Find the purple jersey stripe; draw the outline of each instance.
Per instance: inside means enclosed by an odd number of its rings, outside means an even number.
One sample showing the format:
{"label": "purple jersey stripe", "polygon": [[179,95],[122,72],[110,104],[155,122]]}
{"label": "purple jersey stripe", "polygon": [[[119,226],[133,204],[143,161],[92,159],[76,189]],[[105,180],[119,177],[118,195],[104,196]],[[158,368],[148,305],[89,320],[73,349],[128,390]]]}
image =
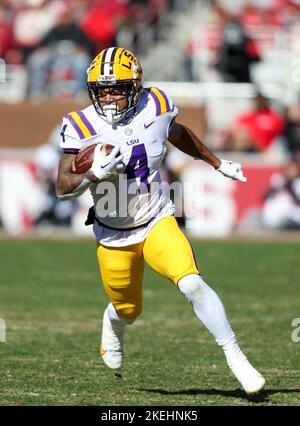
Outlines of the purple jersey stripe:
{"label": "purple jersey stripe", "polygon": [[82,111],[76,111],[77,113],[80,117],[85,125],[88,129],[91,134],[91,136],[97,135],[96,134],[96,132],[90,122],[86,117]]}
{"label": "purple jersey stripe", "polygon": [[80,138],[80,139],[84,139],[85,137],[83,133],[79,127],[76,122],[71,115],[67,114],[69,115],[66,115],[66,117],[70,122],[73,126],[77,133]]}
{"label": "purple jersey stripe", "polygon": [[149,93],[151,94],[151,95],[155,102],[156,108],[156,116],[162,115],[161,114],[161,106],[158,98],[156,94],[155,94],[151,89]]}
{"label": "purple jersey stripe", "polygon": [[175,121],[174,122],[174,118],[169,124],[168,126],[168,130],[167,132],[168,136],[169,136],[173,129]]}
{"label": "purple jersey stripe", "polygon": [[166,103],[167,112],[171,111],[170,110],[170,105],[168,99],[166,95],[162,90],[158,89],[160,93],[163,97]]}
{"label": "purple jersey stripe", "polygon": [[63,148],[63,152],[65,153],[76,154],[80,151],[79,149],[71,148]]}

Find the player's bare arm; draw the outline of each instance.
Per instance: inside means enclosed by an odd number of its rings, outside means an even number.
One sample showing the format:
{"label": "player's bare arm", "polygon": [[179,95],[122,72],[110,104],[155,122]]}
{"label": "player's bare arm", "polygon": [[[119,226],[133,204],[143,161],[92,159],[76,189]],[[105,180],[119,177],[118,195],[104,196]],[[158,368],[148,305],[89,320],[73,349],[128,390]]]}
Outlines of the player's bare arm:
{"label": "player's bare arm", "polygon": [[174,122],[171,132],[168,139],[172,144],[183,152],[195,158],[198,158],[206,162],[212,166],[217,169],[221,166],[221,160],[212,153],[202,142],[194,133],[193,131],[184,125]]}
{"label": "player's bare arm", "polygon": [[56,191],[58,196],[62,196],[67,194],[71,192],[79,186],[85,178],[84,174],[74,174],[72,171],[72,165],[74,160],[76,156],[75,154],[69,154],[63,153],[61,156],[58,168],[58,174],[56,184]]}
{"label": "player's bare arm", "polygon": [[211,152],[201,140],[197,137],[193,131],[186,126],[173,121],[172,129],[169,135],[168,140],[176,147],[183,152],[195,158],[203,160],[225,176],[243,182],[247,182],[247,178],[243,176],[242,166],[238,163],[220,159]]}
{"label": "player's bare arm", "polygon": [[93,179],[92,175],[87,173],[83,174],[77,174],[73,173],[72,169],[72,165],[76,155],[68,153],[63,153],[60,160],[58,168],[58,174],[56,184],[56,192],[58,197],[63,200],[77,197],[81,195],[91,184]]}
{"label": "player's bare arm", "polygon": [[115,146],[110,153],[110,154],[105,157],[101,154],[101,148],[100,144],[97,144],[93,154],[94,158],[91,168],[84,173],[74,172],[73,165],[76,155],[63,153],[61,157],[58,169],[58,175],[56,185],[56,192],[58,197],[62,200],[66,200],[72,198],[76,198],[83,194],[88,187],[105,179],[110,176],[113,172],[119,168],[123,168],[122,162],[123,156],[119,154],[119,147]]}

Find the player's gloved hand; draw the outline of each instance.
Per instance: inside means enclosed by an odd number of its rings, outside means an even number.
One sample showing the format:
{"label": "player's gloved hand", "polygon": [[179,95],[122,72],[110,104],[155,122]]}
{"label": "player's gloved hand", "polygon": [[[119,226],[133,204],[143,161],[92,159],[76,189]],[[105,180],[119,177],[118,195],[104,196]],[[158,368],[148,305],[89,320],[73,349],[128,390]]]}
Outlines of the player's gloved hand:
{"label": "player's gloved hand", "polygon": [[221,164],[219,168],[217,170],[223,174],[223,175],[242,182],[247,182],[247,178],[243,175],[243,172],[241,164],[231,161],[229,161],[221,159]]}
{"label": "player's gloved hand", "polygon": [[94,160],[90,171],[95,175],[98,180],[103,180],[108,178],[116,171],[123,169],[124,165],[122,162],[123,158],[123,155],[119,155],[120,147],[116,145],[108,156],[104,156],[101,151],[101,146],[100,144],[95,147],[94,154]]}

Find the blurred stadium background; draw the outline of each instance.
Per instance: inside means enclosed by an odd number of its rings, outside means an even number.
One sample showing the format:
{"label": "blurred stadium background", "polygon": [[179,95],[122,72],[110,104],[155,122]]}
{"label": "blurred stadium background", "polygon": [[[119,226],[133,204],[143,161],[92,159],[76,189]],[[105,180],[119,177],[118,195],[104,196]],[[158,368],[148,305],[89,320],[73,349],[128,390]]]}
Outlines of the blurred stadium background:
{"label": "blurred stadium background", "polygon": [[[299,316],[299,261],[298,248],[300,219],[300,0],[0,0],[0,255],[1,263],[0,318],[7,327],[6,343],[1,343],[0,404],[145,405],[299,405],[299,340],[291,339],[292,321]],[[173,97],[180,110],[178,121],[187,124],[221,157],[242,162],[249,182],[245,185],[224,178],[210,168],[170,147],[162,172],[166,180],[193,183],[193,191],[186,193],[185,207],[189,209],[196,199],[196,216],[192,219],[182,218],[181,223],[195,242],[193,246],[202,272],[223,300],[243,348],[267,379],[266,389],[257,400],[247,399],[229,372],[211,337],[199,324],[183,297],[147,267],[144,292],[145,306],[142,318],[128,330],[124,380],[113,377],[98,358],[100,320],[108,299],[100,285],[91,228],[83,225],[91,201],[88,194],[76,201],[60,203],[54,194],[59,154],[58,141],[62,115],[89,105],[85,83],[86,69],[91,58],[101,49],[112,45],[126,46],[139,56],[144,69],[145,85],[158,85]],[[89,237],[78,245],[65,236]]]}
{"label": "blurred stadium background", "polygon": [[[199,214],[185,223],[191,237],[227,237],[233,234],[273,235],[283,230],[298,230],[300,225],[300,2],[296,0],[185,0],[1,0],[0,7],[0,117],[1,122],[0,157],[0,232],[16,235],[35,233],[71,233],[88,236],[92,231],[82,226],[90,201],[88,195],[75,202],[60,203],[55,197],[54,184],[59,153],[58,138],[62,115],[89,104],[85,83],[85,72],[90,60],[100,49],[113,45],[126,46],[139,56],[144,69],[145,85],[158,85],[173,97],[180,110],[178,120],[190,126],[221,158],[236,159],[243,164],[250,183],[243,185],[222,178],[199,162],[195,162],[174,149],[170,149],[164,165],[164,176],[168,179],[204,183],[204,194],[199,205]],[[185,203],[189,206],[197,196],[186,193]]]}

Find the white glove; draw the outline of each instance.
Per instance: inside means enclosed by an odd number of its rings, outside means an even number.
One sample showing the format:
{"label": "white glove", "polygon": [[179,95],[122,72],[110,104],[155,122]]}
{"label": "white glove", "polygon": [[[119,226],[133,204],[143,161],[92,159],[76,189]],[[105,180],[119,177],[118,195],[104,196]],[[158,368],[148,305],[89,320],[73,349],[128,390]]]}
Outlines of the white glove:
{"label": "white glove", "polygon": [[223,175],[242,182],[247,182],[247,178],[243,175],[243,172],[241,164],[235,162],[224,160],[221,159],[221,164],[219,168],[217,170],[223,174]]}
{"label": "white glove", "polygon": [[123,155],[118,155],[120,148],[119,146],[115,146],[109,155],[105,156],[101,151],[101,144],[99,144],[95,147],[94,154],[94,160],[91,168],[90,169],[97,178],[99,180],[103,180],[109,178],[115,172],[123,168],[124,165],[122,163]]}

